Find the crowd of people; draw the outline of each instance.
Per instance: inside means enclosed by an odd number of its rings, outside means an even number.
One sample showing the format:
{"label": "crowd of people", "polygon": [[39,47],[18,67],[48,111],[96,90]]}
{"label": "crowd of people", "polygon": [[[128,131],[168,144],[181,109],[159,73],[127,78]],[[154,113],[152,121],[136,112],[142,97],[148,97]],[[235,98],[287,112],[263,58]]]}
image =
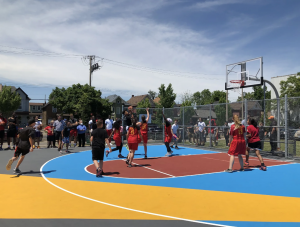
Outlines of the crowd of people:
{"label": "crowd of people", "polygon": [[[12,163],[21,155],[14,172],[20,173],[19,167],[23,160],[26,154],[35,148],[40,149],[39,144],[42,129],[47,133],[47,147],[57,148],[60,153],[62,153],[63,147],[66,146],[65,152],[69,153],[68,149],[71,145],[71,141],[74,140],[74,148],[79,142],[79,147],[85,147],[85,142],[86,132],[90,132],[90,143],[92,147],[92,159],[96,168],[96,177],[103,175],[103,159],[104,155],[108,156],[112,151],[119,151],[118,158],[125,158],[122,154],[123,142],[122,136],[126,135],[128,154],[126,158],[126,163],[130,169],[133,164],[135,152],[141,142],[143,145],[145,156],[143,157],[147,160],[148,125],[149,117],[149,108],[146,109],[147,116],[143,115],[140,122],[134,114],[130,106],[123,114],[124,118],[113,121],[110,116],[104,121],[100,118],[96,119],[93,115],[88,123],[88,130],[81,119],[77,120],[71,113],[69,120],[63,119],[61,115],[57,115],[57,120],[53,120],[45,128],[38,116],[28,121],[28,127],[18,130],[17,121],[15,114],[6,120],[0,112],[0,127],[1,149],[3,142],[3,127],[8,124],[7,136],[8,146],[6,150],[10,149],[10,139],[13,138],[13,149],[15,149],[15,154],[9,161],[7,165],[7,171],[11,168]],[[266,131],[260,131],[260,127],[255,120],[248,117],[247,122],[239,122],[238,116],[234,114],[231,126],[226,122],[223,128],[226,145],[230,147],[228,153],[230,156],[229,168],[225,171],[231,173],[235,155],[239,157],[242,172],[244,169],[244,165],[249,166],[249,151],[253,150],[261,163],[261,169],[266,170],[263,159],[259,153],[262,148],[261,137],[266,135]],[[217,146],[219,131],[214,119],[210,119],[208,126],[199,117],[197,124],[187,127],[190,143],[197,141],[197,145],[204,146],[206,141],[208,135]],[[178,149],[178,141],[181,136],[179,129],[178,120],[173,121],[162,113],[164,120],[164,141],[167,151],[166,156],[171,156],[173,153],[172,148]],[[116,147],[112,149],[111,138],[113,137]],[[270,127],[270,134],[275,133],[274,127]],[[246,155],[246,159],[244,163],[241,155]],[[247,124],[247,133],[244,125]],[[58,147],[54,146],[57,140]],[[270,120],[275,119],[271,115]],[[123,128],[123,122],[125,122],[125,127]],[[105,151],[106,145],[109,149]]]}

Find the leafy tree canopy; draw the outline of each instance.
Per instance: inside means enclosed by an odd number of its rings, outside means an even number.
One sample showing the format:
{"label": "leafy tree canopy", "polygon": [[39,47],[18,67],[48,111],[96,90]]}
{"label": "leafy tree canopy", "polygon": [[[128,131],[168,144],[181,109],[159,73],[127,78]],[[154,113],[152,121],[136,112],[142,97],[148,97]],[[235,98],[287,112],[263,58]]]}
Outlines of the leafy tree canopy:
{"label": "leafy tree canopy", "polygon": [[149,90],[148,93],[153,100],[157,97],[157,93],[155,91]]}
{"label": "leafy tree canopy", "polygon": [[7,117],[14,111],[18,109],[21,104],[21,99],[20,95],[16,92],[12,92],[10,86],[3,86],[2,90],[0,93],[0,110],[6,118]]}
{"label": "leafy tree canopy", "polygon": [[[264,98],[264,91],[263,86],[254,86],[253,88],[252,86],[253,92],[245,92],[244,95],[244,99],[251,100],[263,100]],[[271,91],[267,91],[267,85],[266,88],[266,99],[270,99],[271,97]],[[240,95],[237,100],[238,101],[242,101],[242,97]]]}
{"label": "leafy tree canopy", "polygon": [[88,121],[91,113],[95,116],[99,116],[106,118],[111,112],[111,106],[108,100],[102,99],[101,96],[102,94],[100,90],[97,90],[93,87],[91,87],[87,84],[83,85],[79,84],[73,84],[72,86],[67,88],[68,89],[62,88],[57,88],[53,89],[49,97],[49,103],[51,104],[56,108],[60,110],[64,113],[72,113],[80,118],[84,119],[84,122]]}
{"label": "leafy tree canopy", "polygon": [[[146,109],[146,108],[149,108],[151,107],[151,104],[148,98],[145,98],[145,99],[137,104],[137,110],[137,114],[147,114]],[[145,109],[138,109],[139,108],[145,108]]]}
{"label": "leafy tree canopy", "polygon": [[176,95],[173,90],[171,82],[166,89],[165,84],[163,84],[158,88],[159,90],[158,96],[160,99],[159,103],[159,107],[162,107],[169,108],[173,107],[175,99],[176,99]]}
{"label": "leafy tree canopy", "polygon": [[285,81],[281,81],[280,84],[281,92],[281,97],[284,97],[286,93],[288,97],[299,97],[300,95],[300,72],[298,72],[297,75],[288,77],[289,78]]}

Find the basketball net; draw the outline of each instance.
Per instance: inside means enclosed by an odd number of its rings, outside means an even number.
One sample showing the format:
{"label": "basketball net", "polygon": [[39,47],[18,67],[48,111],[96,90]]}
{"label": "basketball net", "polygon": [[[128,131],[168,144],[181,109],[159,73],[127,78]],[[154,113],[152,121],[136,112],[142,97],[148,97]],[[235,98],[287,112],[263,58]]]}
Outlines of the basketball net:
{"label": "basketball net", "polygon": [[230,84],[233,89],[233,91],[239,93],[241,96],[241,86],[244,86],[244,81],[240,80],[232,80],[231,79]]}

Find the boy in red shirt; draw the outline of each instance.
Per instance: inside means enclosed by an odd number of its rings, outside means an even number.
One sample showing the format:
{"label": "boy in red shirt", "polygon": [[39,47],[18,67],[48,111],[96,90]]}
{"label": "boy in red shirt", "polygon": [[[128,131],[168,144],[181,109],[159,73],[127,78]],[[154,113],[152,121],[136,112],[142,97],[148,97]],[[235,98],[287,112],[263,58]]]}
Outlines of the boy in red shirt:
{"label": "boy in red shirt", "polygon": [[260,170],[266,171],[266,169],[267,169],[265,165],[262,157],[260,154],[261,146],[261,142],[259,136],[259,130],[257,127],[257,123],[254,119],[248,118],[247,124],[249,125],[247,128],[248,148],[247,146],[246,154],[246,158],[245,165],[248,166],[249,166],[249,152],[250,150],[254,150],[261,164]]}
{"label": "boy in red shirt", "polygon": [[[49,146],[54,147],[54,141],[55,137],[54,139],[53,129],[53,125],[54,121],[52,120],[48,126],[44,128],[44,131],[48,132],[47,133],[47,144],[48,142],[47,148],[51,147]],[[52,146],[51,144],[52,141]]]}

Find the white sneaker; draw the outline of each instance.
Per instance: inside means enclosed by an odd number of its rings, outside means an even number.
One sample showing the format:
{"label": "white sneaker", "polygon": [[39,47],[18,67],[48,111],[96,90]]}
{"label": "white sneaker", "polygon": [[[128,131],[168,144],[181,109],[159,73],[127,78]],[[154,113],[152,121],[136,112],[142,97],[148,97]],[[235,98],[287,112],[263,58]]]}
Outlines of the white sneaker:
{"label": "white sneaker", "polygon": [[112,143],[110,143],[110,146],[112,146]]}

